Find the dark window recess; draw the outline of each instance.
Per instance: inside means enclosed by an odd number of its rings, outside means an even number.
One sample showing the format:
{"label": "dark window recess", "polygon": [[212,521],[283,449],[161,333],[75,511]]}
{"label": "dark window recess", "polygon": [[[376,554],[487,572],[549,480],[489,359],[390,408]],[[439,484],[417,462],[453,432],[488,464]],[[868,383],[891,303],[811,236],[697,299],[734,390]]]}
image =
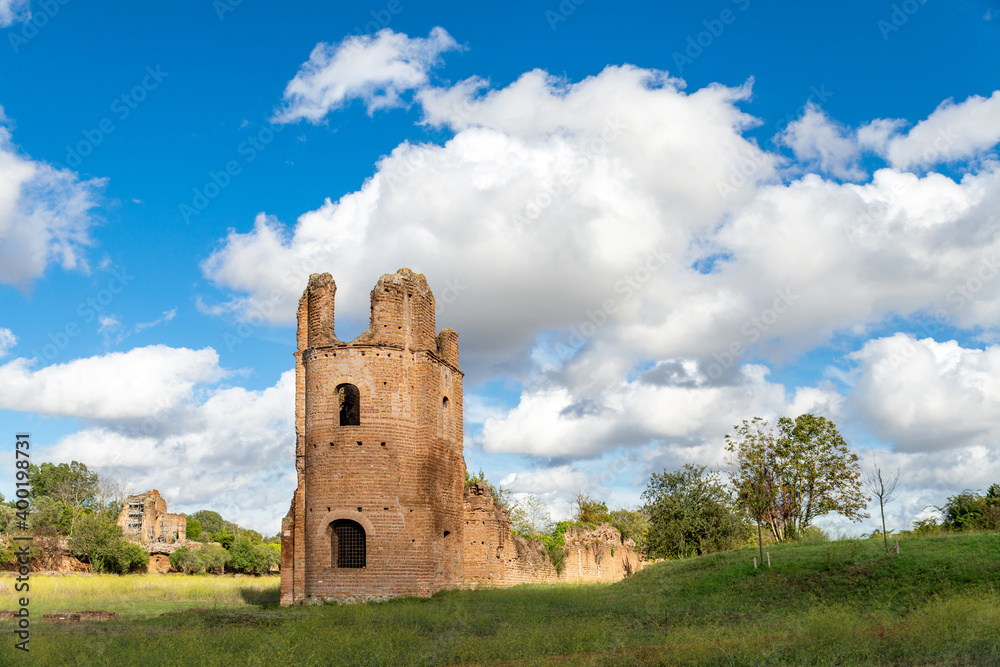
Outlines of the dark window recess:
{"label": "dark window recess", "polygon": [[360,425],[360,396],[358,388],[354,385],[345,383],[337,386],[336,390],[340,407],[340,426],[353,426]]}
{"label": "dark window recess", "polygon": [[362,568],[366,566],[366,535],[363,527],[356,522],[344,519],[334,521],[330,526],[332,567],[337,568]]}

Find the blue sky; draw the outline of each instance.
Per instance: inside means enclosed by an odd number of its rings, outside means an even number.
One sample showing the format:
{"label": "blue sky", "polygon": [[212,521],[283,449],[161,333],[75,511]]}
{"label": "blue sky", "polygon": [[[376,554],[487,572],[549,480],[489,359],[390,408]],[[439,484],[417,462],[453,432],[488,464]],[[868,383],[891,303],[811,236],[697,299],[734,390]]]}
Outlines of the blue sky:
{"label": "blue sky", "polygon": [[[30,430],[37,460],[81,460],[140,489],[157,487],[179,511],[213,508],[247,525],[274,533],[294,489],[290,372],[294,348],[293,307],[310,271],[329,271],[338,282],[337,334],[346,341],[367,327],[367,294],[380,275],[405,265],[426,275],[438,299],[438,326],[458,329],[466,378],[466,462],[519,493],[538,493],[561,519],[580,489],[619,506],[635,506],[649,473],[691,462],[723,465],[722,436],[740,419],[816,412],[834,419],[860,455],[903,470],[905,489],[889,520],[901,528],[952,493],[1000,481],[1000,281],[994,280],[1000,228],[1000,4],[992,0],[851,2],[813,6],[748,0],[690,3],[512,2],[495,11],[470,3],[382,2],[268,4],[225,0],[152,5],[0,2],[0,439]],[[10,497],[13,465],[0,466],[0,490]],[[832,530],[868,528],[829,522]]]}

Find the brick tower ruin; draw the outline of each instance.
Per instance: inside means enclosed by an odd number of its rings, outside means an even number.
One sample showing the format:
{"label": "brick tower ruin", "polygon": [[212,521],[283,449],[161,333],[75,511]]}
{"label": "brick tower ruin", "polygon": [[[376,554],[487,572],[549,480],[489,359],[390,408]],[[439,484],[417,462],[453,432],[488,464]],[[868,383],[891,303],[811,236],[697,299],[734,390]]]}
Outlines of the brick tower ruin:
{"label": "brick tower ruin", "polygon": [[282,526],[281,604],[328,600],[369,600],[411,595],[425,596],[462,585],[464,464],[462,440],[463,373],[459,370],[457,333],[449,328],[435,334],[435,300],[423,275],[404,269],[382,276],[371,293],[370,328],[351,342],[338,341],[334,328],[335,283],[329,273],[311,275],[298,307],[296,366],[296,464],[298,486]]}

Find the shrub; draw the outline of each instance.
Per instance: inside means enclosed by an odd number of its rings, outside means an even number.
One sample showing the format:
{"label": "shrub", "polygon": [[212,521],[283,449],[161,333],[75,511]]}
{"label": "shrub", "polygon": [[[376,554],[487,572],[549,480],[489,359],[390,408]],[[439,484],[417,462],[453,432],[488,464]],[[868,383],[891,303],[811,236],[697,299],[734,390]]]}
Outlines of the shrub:
{"label": "shrub", "polygon": [[[830,540],[829,535],[818,526],[810,525],[805,528],[798,537],[798,541],[802,543],[813,543],[826,542]],[[882,535],[880,529],[875,531],[875,536],[881,539]]]}
{"label": "shrub", "polygon": [[117,560],[117,571],[120,573],[145,571],[148,567],[150,559],[150,554],[141,545],[129,542],[126,542],[121,550]]}
{"label": "shrub", "polygon": [[944,507],[940,509],[943,515],[945,524],[958,530],[995,530],[1000,529],[1000,507],[993,502],[1000,499],[988,494],[995,491],[992,486],[986,497],[968,490],[948,498]]}
{"label": "shrub", "polygon": [[197,553],[201,565],[205,571],[219,574],[223,574],[225,570],[225,564],[229,558],[229,554],[225,549],[218,545],[214,544],[205,544]]}
{"label": "shrub", "polygon": [[256,574],[265,574],[269,572],[272,566],[276,565],[281,561],[277,553],[267,545],[254,544],[244,535],[235,540],[229,552],[229,558],[226,564],[235,571]]}
{"label": "shrub", "polygon": [[707,471],[706,466],[687,464],[675,472],[653,473],[643,496],[647,503],[645,510],[649,517],[649,528],[647,536],[648,555],[653,558],[682,558],[735,548],[745,543],[750,536],[747,527],[733,505],[732,499],[716,473]]}
{"label": "shrub", "polygon": [[168,556],[172,569],[183,572],[192,574],[201,572],[203,567],[201,561],[196,553],[186,547],[181,547]]}
{"label": "shrub", "polygon": [[120,526],[105,517],[98,515],[84,515],[78,521],[73,534],[69,540],[69,550],[74,556],[85,557],[96,572],[124,573],[136,568],[141,560],[143,567],[149,562],[149,554],[140,547],[124,540]]}
{"label": "shrub", "polygon": [[922,536],[939,534],[946,531],[947,527],[940,524],[935,516],[934,517],[914,521],[912,530],[910,531],[913,535]]}
{"label": "shrub", "polygon": [[0,566],[6,566],[17,562],[17,557],[14,552],[12,543],[8,541],[4,543],[4,546],[0,550]]}

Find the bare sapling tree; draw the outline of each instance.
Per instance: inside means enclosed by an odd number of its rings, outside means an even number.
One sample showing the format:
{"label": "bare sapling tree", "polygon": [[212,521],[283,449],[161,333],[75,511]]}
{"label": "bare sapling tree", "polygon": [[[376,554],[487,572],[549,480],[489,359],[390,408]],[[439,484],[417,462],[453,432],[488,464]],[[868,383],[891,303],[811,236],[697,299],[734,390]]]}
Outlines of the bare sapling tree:
{"label": "bare sapling tree", "polygon": [[552,520],[548,509],[544,501],[532,494],[528,494],[519,501],[512,508],[510,516],[513,529],[522,535],[533,538],[549,532],[552,527]]}
{"label": "bare sapling tree", "polygon": [[899,467],[895,473],[889,474],[884,473],[877,461],[873,459],[872,468],[865,474],[864,483],[867,491],[879,499],[882,529],[886,554],[889,555],[889,549],[884,514],[884,506],[893,500],[897,493],[897,488],[900,476]]}

